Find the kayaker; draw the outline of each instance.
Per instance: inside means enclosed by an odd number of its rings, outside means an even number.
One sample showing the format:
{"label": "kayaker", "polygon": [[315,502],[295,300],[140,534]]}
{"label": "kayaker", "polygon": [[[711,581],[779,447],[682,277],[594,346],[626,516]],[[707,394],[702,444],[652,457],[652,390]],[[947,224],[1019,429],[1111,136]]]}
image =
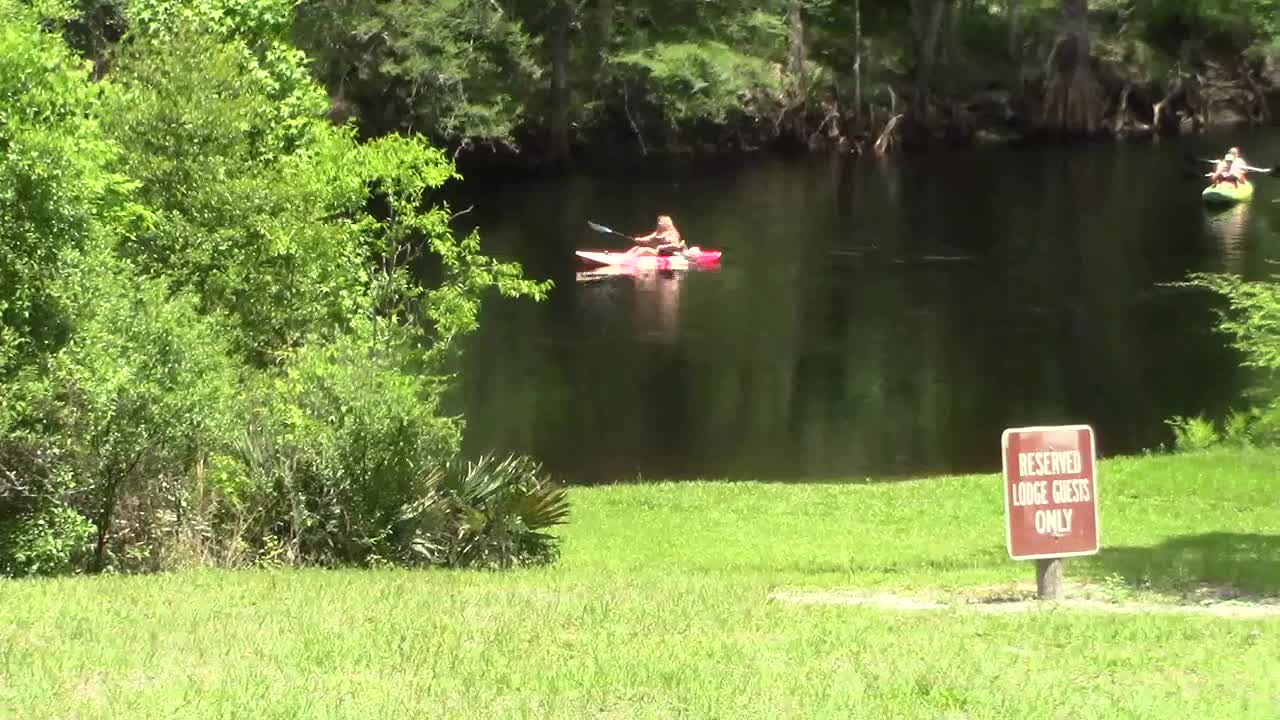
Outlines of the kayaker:
{"label": "kayaker", "polygon": [[1229,152],[1233,158],[1228,174],[1234,178],[1237,186],[1244,185],[1247,181],[1246,176],[1248,165],[1242,156],[1239,148],[1233,147]]}
{"label": "kayaker", "polygon": [[657,228],[649,234],[632,238],[636,245],[629,249],[625,254],[631,256],[672,254],[677,251],[685,249],[685,244],[680,233],[669,216],[660,214],[657,219]]}
{"label": "kayaker", "polygon": [[1221,160],[1219,160],[1213,172],[1208,174],[1211,179],[1211,186],[1215,186],[1223,182],[1229,181],[1233,186],[1239,186],[1243,176],[1237,174],[1238,148],[1231,148]]}
{"label": "kayaker", "polygon": [[1227,176],[1230,169],[1231,162],[1230,153],[1217,161],[1214,168],[1211,172],[1206,173],[1206,177],[1210,178],[1211,186],[1216,186],[1221,180]]}

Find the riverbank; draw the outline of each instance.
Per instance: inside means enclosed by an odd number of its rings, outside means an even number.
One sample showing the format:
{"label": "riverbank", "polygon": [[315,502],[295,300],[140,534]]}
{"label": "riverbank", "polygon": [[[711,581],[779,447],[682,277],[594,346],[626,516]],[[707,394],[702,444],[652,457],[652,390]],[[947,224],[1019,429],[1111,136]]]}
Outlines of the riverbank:
{"label": "riverbank", "polygon": [[560,145],[547,127],[531,124],[515,130],[512,143],[468,144],[455,155],[465,177],[480,173],[552,174],[639,159],[729,159],[754,155],[815,153],[862,156],[933,152],[976,147],[1007,146],[1027,148],[1222,136],[1280,128],[1280,56],[1257,56],[1234,49],[1203,50],[1178,63],[1136,39],[1105,35],[1097,38],[1088,66],[1090,102],[1074,111],[1081,119],[1068,127],[1051,117],[1053,79],[1042,61],[1009,67],[1008,60],[992,56],[964,57],[916,103],[913,74],[902,68],[884,70],[875,89],[853,104],[838,85],[809,87],[805,102],[790,101],[780,90],[758,90],[753,103],[779,108],[777,116],[766,117],[746,112],[729,112],[719,119],[666,127],[656,118],[637,124],[634,117],[615,111],[576,126]]}
{"label": "riverbank", "polygon": [[[377,571],[198,572],[146,577],[101,577],[0,583],[0,704],[19,717],[372,717],[424,708],[447,717],[966,717],[1026,717],[1045,713],[1046,703],[1075,717],[1257,717],[1273,713],[1280,695],[1280,618],[1236,615],[1102,612],[1070,608],[1014,613],[976,611],[1027,592],[1034,566],[1006,558],[997,474],[883,484],[708,482],[574,488],[561,562],[553,568],[508,573]],[[1137,601],[1185,607],[1266,607],[1280,595],[1280,510],[1273,501],[1280,451],[1219,451],[1104,460],[1098,477],[1103,551],[1065,564],[1070,593],[1120,608]],[[954,607],[928,612],[902,607],[795,601],[817,593],[944,600]]]}

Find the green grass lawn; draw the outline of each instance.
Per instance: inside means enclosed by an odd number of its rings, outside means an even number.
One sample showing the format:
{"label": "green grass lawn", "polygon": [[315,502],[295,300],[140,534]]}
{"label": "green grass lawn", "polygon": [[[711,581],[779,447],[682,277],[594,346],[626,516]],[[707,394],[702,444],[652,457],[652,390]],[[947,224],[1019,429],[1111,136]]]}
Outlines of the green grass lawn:
{"label": "green grass lawn", "polygon": [[[772,591],[881,591],[902,594],[979,596],[1034,581],[1034,565],[1006,558],[1000,480],[992,474],[885,484],[684,483],[574,489],[561,560],[555,567],[507,574],[429,571],[203,571],[152,577],[114,577],[0,582],[0,718],[510,718],[885,718],[1280,718],[1280,620],[1091,612],[1062,607],[1015,614],[982,613],[963,607],[929,612],[790,603],[769,598]],[[1103,551],[1066,564],[1067,581],[1089,583],[1118,599],[1192,596],[1208,587],[1272,599],[1280,593],[1280,453],[1219,453],[1104,461],[1099,478]]]}

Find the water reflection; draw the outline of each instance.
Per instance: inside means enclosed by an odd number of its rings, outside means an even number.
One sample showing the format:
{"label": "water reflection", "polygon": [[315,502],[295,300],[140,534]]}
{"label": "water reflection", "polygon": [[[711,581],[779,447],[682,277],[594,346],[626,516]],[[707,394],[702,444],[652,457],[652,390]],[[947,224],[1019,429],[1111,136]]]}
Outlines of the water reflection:
{"label": "water reflection", "polygon": [[1228,272],[1241,273],[1245,271],[1246,254],[1245,250],[1250,212],[1250,203],[1236,203],[1226,208],[1206,210],[1206,225],[1210,234],[1216,238],[1222,250],[1223,269]]}
{"label": "water reflection", "polygon": [[634,337],[665,343],[674,343],[679,336],[681,289],[687,272],[699,272],[695,270],[645,269],[623,266],[606,266],[577,272],[575,280],[581,286],[578,292],[581,302],[586,306],[598,305],[600,296],[616,297],[619,292],[629,292],[632,296],[629,306]]}

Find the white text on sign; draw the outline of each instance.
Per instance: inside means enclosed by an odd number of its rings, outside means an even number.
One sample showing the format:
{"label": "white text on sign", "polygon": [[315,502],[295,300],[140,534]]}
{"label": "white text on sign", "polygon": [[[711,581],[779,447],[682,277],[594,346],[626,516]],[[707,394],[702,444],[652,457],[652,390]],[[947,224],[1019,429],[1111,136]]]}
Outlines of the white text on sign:
{"label": "white text on sign", "polygon": [[[1012,488],[1012,501],[1014,506],[1029,507],[1044,505],[1058,505],[1090,502],[1092,498],[1089,480],[1084,478],[1016,482]],[[1082,467],[1081,454],[1074,451],[1046,451],[1019,453],[1019,476],[1024,477],[1048,476],[1079,473]],[[1034,526],[1037,533],[1056,536],[1070,534],[1074,509],[1057,507],[1035,510]]]}
{"label": "white text on sign", "polygon": [[1019,453],[1019,477],[1025,477],[1076,474],[1080,473],[1082,465],[1081,455],[1077,450],[1068,451],[1044,451]]}

